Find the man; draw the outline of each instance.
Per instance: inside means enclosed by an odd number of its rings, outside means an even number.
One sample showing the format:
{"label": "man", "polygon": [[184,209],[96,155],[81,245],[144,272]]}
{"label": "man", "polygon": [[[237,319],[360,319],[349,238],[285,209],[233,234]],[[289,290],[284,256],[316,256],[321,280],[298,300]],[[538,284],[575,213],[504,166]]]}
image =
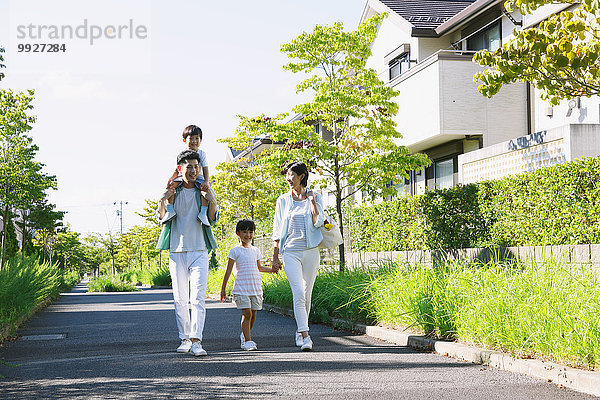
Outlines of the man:
{"label": "man", "polygon": [[[177,156],[177,167],[182,177],[182,183],[176,189],[168,189],[159,201],[159,213],[161,220],[165,217],[168,197],[175,195],[173,206],[177,217],[164,222],[157,246],[158,250],[170,250],[169,267],[172,283],[177,325],[181,342],[176,352],[185,353],[190,352],[196,356],[207,355],[201,344],[205,318],[205,301],[208,279],[208,253],[217,246],[210,226],[215,224],[218,219],[217,203],[213,192],[207,184],[197,185],[196,179],[200,171],[198,152],[186,149]],[[202,191],[208,202],[208,206],[201,205]],[[209,221],[210,225],[203,225],[202,220]]]}

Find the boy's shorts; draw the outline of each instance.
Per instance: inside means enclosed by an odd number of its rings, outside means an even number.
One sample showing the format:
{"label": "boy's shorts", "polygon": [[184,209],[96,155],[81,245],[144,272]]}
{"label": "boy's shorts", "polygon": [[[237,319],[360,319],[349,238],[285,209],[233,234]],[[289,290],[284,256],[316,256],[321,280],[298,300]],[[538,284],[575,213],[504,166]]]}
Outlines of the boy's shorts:
{"label": "boy's shorts", "polygon": [[233,299],[236,305],[237,309],[246,309],[250,308],[252,310],[262,310],[263,296],[261,295],[247,295],[233,294]]}

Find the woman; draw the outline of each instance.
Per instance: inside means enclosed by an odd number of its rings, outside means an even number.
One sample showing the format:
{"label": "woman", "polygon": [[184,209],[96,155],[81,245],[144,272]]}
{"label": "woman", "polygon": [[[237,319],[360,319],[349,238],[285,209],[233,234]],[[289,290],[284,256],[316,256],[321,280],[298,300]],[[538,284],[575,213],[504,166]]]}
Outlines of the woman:
{"label": "woman", "polygon": [[291,189],[288,193],[282,195],[277,199],[273,228],[274,248],[272,266],[278,270],[282,265],[278,254],[283,253],[283,266],[293,294],[294,314],[297,325],[297,330],[295,336],[296,346],[301,347],[302,351],[312,351],[313,344],[309,334],[308,317],[310,312],[311,296],[314,283],[320,263],[320,257],[318,245],[323,239],[320,229],[323,224],[323,208],[321,196],[306,188],[309,174],[305,163],[295,162],[286,166],[283,172]]}

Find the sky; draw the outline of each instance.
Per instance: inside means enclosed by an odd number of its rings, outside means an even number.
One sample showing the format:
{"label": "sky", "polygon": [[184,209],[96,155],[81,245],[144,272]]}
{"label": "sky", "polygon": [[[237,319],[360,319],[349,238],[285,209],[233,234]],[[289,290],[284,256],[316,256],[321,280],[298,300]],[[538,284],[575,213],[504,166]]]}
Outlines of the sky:
{"label": "sky", "polygon": [[[37,159],[45,164],[44,172],[57,177],[58,189],[49,193],[49,200],[67,214],[64,219],[72,230],[83,234],[119,232],[121,228],[117,211],[123,202],[123,232],[144,221],[134,213],[145,206],[145,199],[158,199],[174,167],[177,154],[185,148],[180,134],[187,125],[196,124],[202,128],[204,137],[200,148],[206,152],[211,175],[215,173],[217,164],[225,160],[226,146],[216,140],[234,135],[239,115],[271,115],[287,111],[308,98],[296,94],[295,86],[302,78],[281,68],[289,60],[280,50],[280,45],[319,25],[329,25],[341,20],[346,30],[354,30],[358,25],[366,0],[282,0],[229,1],[179,0],[167,1],[135,0],[0,0],[0,46],[5,48],[6,78],[0,82],[0,88],[21,91],[35,88],[34,113],[38,119],[29,133],[39,147]],[[36,44],[53,44],[55,52],[33,52]]]}

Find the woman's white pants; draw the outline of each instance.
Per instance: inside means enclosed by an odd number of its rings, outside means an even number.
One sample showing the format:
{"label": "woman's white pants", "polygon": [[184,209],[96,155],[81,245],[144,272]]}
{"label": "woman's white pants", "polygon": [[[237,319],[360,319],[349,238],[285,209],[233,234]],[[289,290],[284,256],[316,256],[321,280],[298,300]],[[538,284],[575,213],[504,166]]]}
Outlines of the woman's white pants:
{"label": "woman's white pants", "polygon": [[180,339],[191,338],[195,338],[202,340],[206,312],[205,307],[205,302],[208,279],[208,251],[191,251],[189,252],[170,252],[170,257],[169,268],[171,277],[177,325]]}
{"label": "woman's white pants", "polygon": [[308,321],[308,317],[310,313],[312,290],[316,278],[320,263],[320,256],[318,247],[301,251],[283,251],[283,267],[291,288],[293,296],[293,302],[294,314],[297,325],[298,332],[309,331]]}

